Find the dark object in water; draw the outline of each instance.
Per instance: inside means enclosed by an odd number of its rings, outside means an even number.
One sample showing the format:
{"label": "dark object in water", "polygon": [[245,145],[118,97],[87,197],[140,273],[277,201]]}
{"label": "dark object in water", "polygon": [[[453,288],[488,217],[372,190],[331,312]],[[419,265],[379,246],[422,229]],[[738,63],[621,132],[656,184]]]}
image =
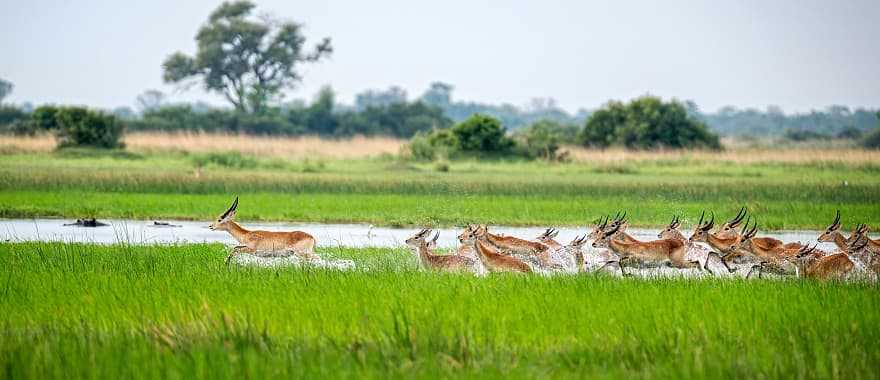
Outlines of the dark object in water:
{"label": "dark object in water", "polygon": [[149,227],[166,228],[182,227],[182,225],[178,225],[170,224],[169,222],[165,222],[155,221],[152,223],[154,224],[148,225]]}
{"label": "dark object in water", "polygon": [[108,226],[109,224],[98,221],[94,218],[89,218],[85,219],[79,219],[74,223],[63,224],[65,226],[69,226],[90,227],[97,227]]}

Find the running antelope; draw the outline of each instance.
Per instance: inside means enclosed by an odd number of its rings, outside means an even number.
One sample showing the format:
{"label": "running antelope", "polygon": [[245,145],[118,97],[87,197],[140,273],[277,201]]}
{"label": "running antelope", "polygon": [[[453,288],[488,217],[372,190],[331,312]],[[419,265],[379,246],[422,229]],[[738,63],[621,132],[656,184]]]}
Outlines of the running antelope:
{"label": "running antelope", "polygon": [[242,245],[234,247],[232,253],[244,252],[254,254],[261,254],[261,252],[268,252],[270,256],[276,254],[287,255],[294,254],[304,259],[313,260],[320,258],[313,253],[316,242],[315,238],[308,234],[300,231],[284,232],[276,232],[256,230],[247,230],[234,221],[240,198],[236,197],[231,207],[226,211],[214,222],[209,225],[210,230],[226,231],[237,241]]}
{"label": "running antelope", "polygon": [[623,262],[631,260],[654,264],[669,264],[677,268],[696,268],[703,269],[698,261],[689,261],[685,259],[686,247],[685,243],[681,241],[673,239],[662,239],[653,241],[636,243],[630,243],[619,240],[619,232],[623,223],[615,228],[603,233],[602,237],[593,243],[593,247],[598,248],[609,248],[620,257],[619,264],[623,272]]}
{"label": "running antelope", "polygon": [[559,232],[556,228],[547,228],[544,233],[538,236],[535,240],[540,243],[544,244],[554,250],[557,250],[563,248],[563,245],[559,243],[555,240]]}
{"label": "running antelope", "polygon": [[804,277],[823,280],[834,279],[842,280],[851,272],[854,267],[854,262],[850,259],[849,253],[861,248],[853,246],[842,252],[829,255],[825,255],[809,250],[799,251],[795,260],[795,263]]}
{"label": "running antelope", "polygon": [[[876,241],[869,239],[867,235],[868,231],[868,227],[862,224],[855,230],[850,242],[850,258],[856,260],[875,276],[880,274],[880,247],[876,246]],[[858,249],[852,249],[853,246],[858,246]]]}
{"label": "running antelope", "polygon": [[405,241],[415,255],[419,259],[422,269],[455,272],[471,272],[476,273],[477,269],[477,265],[476,261],[468,257],[457,255],[440,255],[434,254],[432,248],[436,246],[439,235],[439,230],[432,240],[426,240],[431,231],[430,229],[423,229]]}
{"label": "running antelope", "polygon": [[709,260],[721,262],[729,273],[735,272],[735,269],[731,269],[721,258],[719,253],[705,248],[687,239],[679,230],[681,223],[678,216],[674,216],[670,223],[658,234],[658,238],[663,239],[672,239],[680,241],[685,244],[687,248],[687,252],[693,254],[690,256],[705,257],[703,267],[704,269],[709,270]]}
{"label": "running antelope", "polygon": [[803,246],[799,243],[779,244],[775,243],[773,239],[755,237],[758,226],[756,221],[750,231],[747,223],[743,226],[741,240],[737,248],[748,252],[760,260],[771,260],[788,259],[796,255]]}
{"label": "running antelope", "polygon": [[541,243],[530,241],[509,236],[502,236],[489,233],[487,225],[476,226],[482,231],[486,242],[502,254],[509,255],[519,255],[529,257],[537,257],[542,266],[549,266],[550,247]]}
{"label": "running antelope", "polygon": [[464,245],[469,245],[473,247],[479,259],[489,272],[510,272],[531,273],[532,271],[528,265],[515,257],[502,254],[488,242],[487,231],[479,226],[469,226],[459,235],[459,241]]}
{"label": "running antelope", "polygon": [[[846,251],[848,248],[848,241],[841,232],[840,211],[836,211],[835,219],[817,239],[820,242],[832,242],[842,251]],[[853,237],[855,234],[854,230]]]}

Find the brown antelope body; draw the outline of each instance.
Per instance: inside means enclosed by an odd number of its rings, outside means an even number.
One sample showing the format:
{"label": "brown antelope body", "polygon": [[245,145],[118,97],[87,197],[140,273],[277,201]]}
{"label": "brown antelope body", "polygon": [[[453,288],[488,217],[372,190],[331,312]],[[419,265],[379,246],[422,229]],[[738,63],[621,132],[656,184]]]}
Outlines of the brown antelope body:
{"label": "brown antelope body", "polygon": [[823,255],[819,253],[807,251],[798,252],[796,259],[796,263],[804,277],[825,280],[833,279],[842,280],[853,270],[854,264],[846,251],[829,255]]}
{"label": "brown antelope body", "polygon": [[685,259],[686,250],[686,246],[684,242],[674,239],[662,239],[653,241],[633,243],[623,241],[618,238],[618,232],[621,226],[619,226],[603,233],[602,237],[593,243],[593,247],[598,248],[608,248],[620,256],[620,262],[635,261],[651,264],[669,264],[677,268],[698,268],[702,269],[698,261],[689,261]]}
{"label": "brown antelope body", "polygon": [[507,255],[516,255],[537,257],[542,266],[549,266],[549,261],[550,247],[541,243],[530,241],[509,236],[503,236],[492,234],[488,231],[488,227],[484,225],[476,227],[481,230],[484,237],[484,241],[501,253]]}
{"label": "brown antelope body", "polygon": [[522,261],[512,256],[502,254],[493,246],[487,240],[487,232],[479,226],[468,226],[459,236],[459,241],[464,245],[473,245],[474,251],[487,270],[491,272],[508,272],[531,273],[531,267]]}
{"label": "brown antelope body", "polygon": [[726,257],[730,256],[730,253],[736,249],[736,245],[740,242],[741,238],[736,232],[732,234],[728,232],[721,236],[710,232],[714,225],[714,214],[712,214],[710,220],[703,223],[705,213],[703,212],[698,223],[689,239],[692,242],[702,242],[707,244],[713,249],[725,255],[721,258],[726,264],[727,260]]}
{"label": "brown antelope body", "polygon": [[[791,260],[798,254],[803,246],[798,243],[794,246],[791,244],[775,244],[764,239],[755,237],[757,230],[757,221],[749,231],[747,225],[744,226],[741,239],[738,248],[746,251],[762,261],[778,262]],[[815,249],[810,250],[820,254],[825,253]]]}
{"label": "brown antelope body", "polygon": [[535,240],[538,242],[547,246],[551,249],[556,250],[563,248],[563,245],[559,243],[555,240],[559,232],[556,228],[547,228],[544,233],[538,236]]}
{"label": "brown antelope body", "polygon": [[434,254],[432,248],[436,246],[436,242],[439,235],[439,231],[430,242],[427,238],[431,231],[430,229],[423,229],[405,241],[419,260],[422,268],[429,270],[456,272],[476,272],[476,261],[469,257],[458,255],[440,255]]}
{"label": "brown antelope body", "polygon": [[[670,239],[677,240],[684,243],[688,252],[697,251],[703,251],[704,249],[686,238],[679,230],[681,224],[678,216],[674,216],[671,222],[658,234],[658,238],[663,239]],[[709,250],[706,254],[705,262],[702,268],[711,272],[709,265],[710,259],[716,260],[722,263],[727,271],[731,274],[736,269],[732,269],[722,260],[720,255],[716,251]]]}
{"label": "brown antelope body", "polygon": [[318,259],[314,252],[316,241],[314,237],[304,232],[299,231],[285,232],[279,232],[255,230],[246,230],[233,220],[236,213],[238,204],[238,197],[236,197],[231,207],[214,222],[209,225],[210,229],[218,231],[226,231],[237,241],[241,244],[233,249],[233,253],[240,252],[255,253],[266,252],[270,255],[288,255],[292,253],[306,259]]}

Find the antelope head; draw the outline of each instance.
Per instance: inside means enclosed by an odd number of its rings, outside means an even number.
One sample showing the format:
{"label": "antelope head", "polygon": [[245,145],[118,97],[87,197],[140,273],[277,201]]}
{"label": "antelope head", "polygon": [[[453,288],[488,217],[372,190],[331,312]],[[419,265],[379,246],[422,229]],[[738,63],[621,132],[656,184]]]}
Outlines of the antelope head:
{"label": "antelope head", "polygon": [[851,243],[864,239],[867,243],[867,235],[869,231],[867,224],[859,224],[856,228],[851,234],[847,241],[847,242]]}
{"label": "antelope head", "polygon": [[732,251],[738,248],[750,251],[752,250],[752,238],[756,236],[758,225],[756,220],[751,229],[749,229],[748,222],[744,224],[742,230],[740,234],[741,239],[738,244],[733,245],[730,250]]}
{"label": "antelope head", "polygon": [[681,224],[678,216],[674,216],[669,224],[658,234],[658,238],[663,239],[683,239],[683,237],[678,230]]}
{"label": "antelope head", "polygon": [[486,232],[483,226],[475,225],[468,225],[462,233],[458,237],[461,244],[472,244],[479,238],[484,236]]}
{"label": "antelope head", "polygon": [[569,243],[568,247],[573,247],[571,248],[579,249],[585,244],[587,240],[587,236],[585,235],[583,236],[576,237]]}
{"label": "antelope head", "polygon": [[558,235],[559,231],[554,228],[547,228],[544,233],[540,235],[536,238],[537,241],[545,244],[549,242],[554,239]]}
{"label": "antelope head", "polygon": [[209,227],[211,230],[228,231],[229,223],[233,221],[237,208],[239,199],[240,198],[236,197],[230,208],[219,216],[218,219],[210,224]]}
{"label": "antelope head", "polygon": [[707,242],[711,230],[714,226],[714,213],[711,214],[711,219],[703,223],[705,215],[705,211],[703,211],[700,218],[698,223],[695,227],[694,233],[690,236],[689,240],[693,242]]}
{"label": "antelope head", "polygon": [[593,230],[586,237],[586,239],[593,240],[599,239],[604,231],[607,227],[609,219],[609,216],[606,215],[604,218],[600,218],[600,222],[596,224]]}
{"label": "antelope head", "polygon": [[801,247],[795,255],[795,259],[797,263],[803,264],[807,264],[819,258],[818,255],[819,251],[816,251],[817,243],[813,247],[809,247],[808,244]]}
{"label": "antelope head", "polygon": [[610,240],[614,238],[620,232],[621,225],[617,225],[617,226],[607,231],[603,232],[601,236],[592,243],[593,248],[609,248]]}
{"label": "antelope head", "polygon": [[863,234],[858,234],[854,240],[850,242],[847,248],[847,255],[852,255],[861,253],[867,246],[868,242],[867,235]]}
{"label": "antelope head", "polygon": [[[423,229],[409,238],[405,240],[406,245],[412,248],[419,248],[422,243],[426,241],[427,236],[429,235],[432,230],[430,229]],[[439,231],[435,236],[434,240],[430,241],[429,246],[431,242],[432,243],[436,243],[436,240],[439,235]]]}
{"label": "antelope head", "polygon": [[834,220],[821,235],[816,239],[820,242],[833,242],[836,235],[840,233],[841,224],[840,221],[840,212],[838,209]]}
{"label": "antelope head", "polygon": [[[745,218],[747,214],[746,208],[742,206],[737,215],[733,218],[724,223],[716,234],[716,236],[724,238],[729,238],[736,234],[736,229],[742,222],[743,218]],[[745,223],[748,224],[748,221]]]}

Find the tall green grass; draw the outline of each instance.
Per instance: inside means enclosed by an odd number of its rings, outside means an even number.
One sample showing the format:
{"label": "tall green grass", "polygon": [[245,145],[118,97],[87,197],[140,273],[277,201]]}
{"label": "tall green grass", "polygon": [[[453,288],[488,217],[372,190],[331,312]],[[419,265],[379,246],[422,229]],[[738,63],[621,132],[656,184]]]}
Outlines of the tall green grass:
{"label": "tall green grass", "polygon": [[0,365],[6,378],[137,377],[172,378],[317,377],[446,377],[464,375],[485,377],[732,378],[877,378],[880,373],[880,296],[873,285],[800,281],[641,280],[583,276],[554,277],[494,276],[483,278],[417,272],[405,251],[334,248],[319,252],[326,256],[352,258],[369,271],[341,272],[301,269],[257,270],[224,267],[222,245],[147,246],[34,243],[0,244]]}

